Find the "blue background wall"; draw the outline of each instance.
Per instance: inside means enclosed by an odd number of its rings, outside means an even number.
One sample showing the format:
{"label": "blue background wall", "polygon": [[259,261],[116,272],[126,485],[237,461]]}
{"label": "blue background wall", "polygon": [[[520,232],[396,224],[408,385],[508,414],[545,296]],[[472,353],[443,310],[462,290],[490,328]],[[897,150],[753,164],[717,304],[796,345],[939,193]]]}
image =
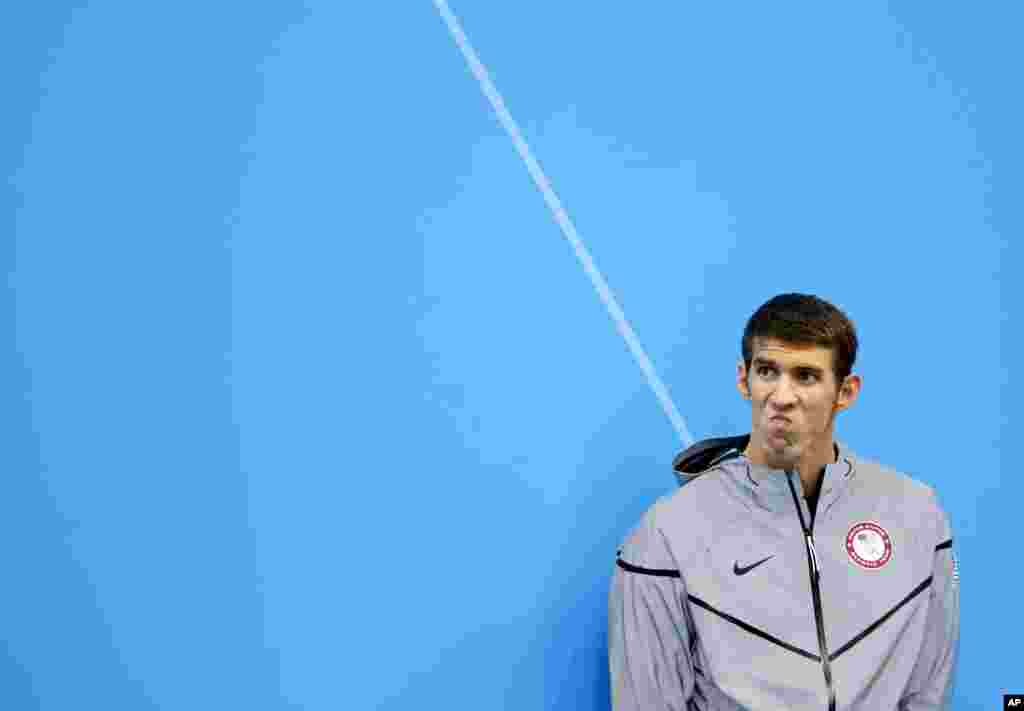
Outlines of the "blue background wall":
{"label": "blue background wall", "polygon": [[[616,547],[648,505],[675,486],[669,464],[681,445],[431,3],[135,3],[110,1],[8,5],[0,13],[0,254],[8,288],[2,292],[0,499],[0,707],[7,709],[608,709],[605,603]],[[1019,666],[1019,504],[1023,491],[1012,440],[1024,420],[1021,379],[1010,360],[1020,352],[1021,110],[1017,33],[1022,17],[1011,3],[974,6],[654,3],[521,2],[452,4],[696,438],[747,432],[750,411],[732,385],[742,325],[756,306],[779,291],[815,292],[847,309],[861,330],[863,395],[836,433],[857,451],[936,485],[952,516],[963,578],[962,657],[956,709],[985,709],[1024,685]]]}

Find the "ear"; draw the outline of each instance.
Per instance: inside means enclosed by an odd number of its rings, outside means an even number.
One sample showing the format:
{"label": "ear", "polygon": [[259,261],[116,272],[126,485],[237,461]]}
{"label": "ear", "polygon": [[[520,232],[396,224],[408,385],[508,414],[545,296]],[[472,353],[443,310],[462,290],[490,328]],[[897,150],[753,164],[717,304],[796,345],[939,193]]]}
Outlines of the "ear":
{"label": "ear", "polygon": [[853,406],[858,398],[862,388],[863,382],[861,376],[854,374],[850,374],[844,381],[839,390],[835,408],[836,412],[848,409]]}
{"label": "ear", "polygon": [[740,360],[737,366],[737,388],[743,398],[749,400],[751,396],[748,383],[747,373],[744,361]]}

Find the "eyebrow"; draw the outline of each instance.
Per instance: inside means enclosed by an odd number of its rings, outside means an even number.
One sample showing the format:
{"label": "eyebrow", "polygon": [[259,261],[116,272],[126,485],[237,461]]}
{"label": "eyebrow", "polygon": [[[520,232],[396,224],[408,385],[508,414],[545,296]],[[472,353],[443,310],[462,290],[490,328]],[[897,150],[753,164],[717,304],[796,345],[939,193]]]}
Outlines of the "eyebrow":
{"label": "eyebrow", "polygon": [[[801,363],[795,365],[790,369],[795,370],[801,370],[810,372],[821,375],[824,371],[820,368],[816,366]],[[753,359],[752,365],[756,367],[764,365],[765,366],[778,367],[778,364],[773,360],[759,356]]]}

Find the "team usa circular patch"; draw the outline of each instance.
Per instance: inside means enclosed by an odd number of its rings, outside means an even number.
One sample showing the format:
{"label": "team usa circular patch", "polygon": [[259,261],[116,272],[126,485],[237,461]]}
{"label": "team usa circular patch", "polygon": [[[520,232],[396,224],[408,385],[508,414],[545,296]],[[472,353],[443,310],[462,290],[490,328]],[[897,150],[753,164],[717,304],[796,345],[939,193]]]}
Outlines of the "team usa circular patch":
{"label": "team usa circular patch", "polygon": [[865,521],[855,524],[849,531],[846,538],[846,549],[851,559],[858,565],[866,569],[876,570],[883,567],[891,560],[893,548],[891,537],[885,529],[874,522]]}

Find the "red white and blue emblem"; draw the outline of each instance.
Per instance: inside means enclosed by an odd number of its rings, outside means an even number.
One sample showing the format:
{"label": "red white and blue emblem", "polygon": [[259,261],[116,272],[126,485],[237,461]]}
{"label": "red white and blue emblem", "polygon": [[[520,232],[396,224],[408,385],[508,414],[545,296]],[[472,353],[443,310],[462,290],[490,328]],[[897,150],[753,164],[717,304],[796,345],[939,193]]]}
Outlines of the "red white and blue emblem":
{"label": "red white and blue emblem", "polygon": [[849,531],[846,537],[846,549],[849,556],[860,567],[871,570],[875,570],[883,567],[892,559],[893,545],[889,533],[877,523],[869,521],[864,521],[855,524]]}

